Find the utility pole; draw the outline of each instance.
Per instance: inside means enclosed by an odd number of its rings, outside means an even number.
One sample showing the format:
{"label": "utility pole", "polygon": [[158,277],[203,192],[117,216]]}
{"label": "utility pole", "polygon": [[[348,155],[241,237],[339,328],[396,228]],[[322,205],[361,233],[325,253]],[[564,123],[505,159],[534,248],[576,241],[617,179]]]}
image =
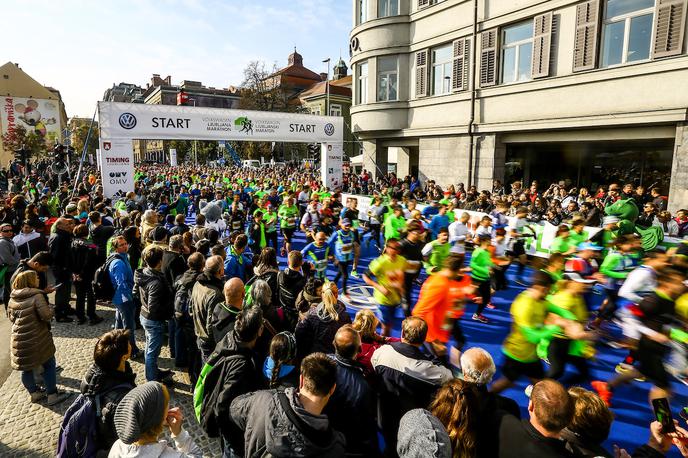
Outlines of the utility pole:
{"label": "utility pole", "polygon": [[323,63],[327,63],[327,67],[326,88],[326,111],[325,115],[328,116],[330,115],[330,88],[329,84],[330,64],[331,60],[332,59],[328,58],[325,60],[323,60]]}

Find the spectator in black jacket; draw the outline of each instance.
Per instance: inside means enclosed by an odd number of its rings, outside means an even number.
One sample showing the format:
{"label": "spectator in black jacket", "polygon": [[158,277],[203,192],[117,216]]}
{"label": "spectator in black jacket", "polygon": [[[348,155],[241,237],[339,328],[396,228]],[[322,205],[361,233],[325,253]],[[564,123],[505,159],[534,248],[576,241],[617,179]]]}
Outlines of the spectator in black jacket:
{"label": "spectator in black jacket", "polygon": [[[170,237],[168,246],[163,255],[161,270],[166,280],[168,285],[173,286],[178,278],[183,274],[187,267],[183,254],[183,240],[181,235],[177,235]],[[177,329],[175,320],[169,319],[168,341],[171,357],[175,359],[176,366],[186,366],[187,357],[182,341],[180,348],[177,347],[176,342],[183,339],[182,331]]]}
{"label": "spectator in black jacket", "polygon": [[185,224],[185,214],[177,214],[175,217],[175,222],[174,226],[170,230],[171,235],[182,235],[190,230],[189,226]]}
{"label": "spectator in black jacket", "polygon": [[89,230],[85,224],[79,224],[73,231],[74,238],[71,245],[71,265],[70,269],[73,275],[74,284],[76,291],[76,311],[77,321],[79,325],[85,324],[87,320],[92,326],[99,323],[104,320],[96,314],[96,303],[95,296],[92,284],[95,272],[100,265],[98,258],[98,249],[97,245],[88,240]]}
{"label": "spectator in black jacket", "polygon": [[371,361],[380,382],[378,389],[379,394],[380,416],[379,420],[385,440],[387,454],[391,454],[396,448],[397,431],[401,417],[409,410],[426,407],[440,386],[453,378],[451,371],[432,358],[421,351],[427,335],[427,325],[423,319],[411,316],[402,322],[402,341],[381,346],[373,354]]}
{"label": "spectator in black jacket", "polygon": [[212,334],[215,342],[219,342],[225,335],[233,329],[236,319],[242,308],[244,296],[244,284],[240,279],[235,277],[225,282],[223,290],[224,298],[224,302],[218,303],[212,312],[212,316],[210,324]]}
{"label": "spectator in black jacket", "polygon": [[24,259],[19,262],[17,268],[11,276],[10,282],[13,282],[17,275],[22,272],[29,270],[36,271],[39,279],[39,289],[43,290],[46,295],[46,302],[47,300],[47,295],[55,291],[54,287],[48,286],[46,274],[52,264],[52,257],[48,251],[42,251],[37,253],[29,259]]}
{"label": "spectator in black jacket", "polygon": [[55,293],[55,316],[57,322],[70,322],[74,321],[68,316],[76,313],[70,306],[72,280],[71,261],[70,253],[72,237],[72,233],[75,226],[75,221],[73,218],[61,217],[55,223],[56,229],[49,239],[49,251],[53,259],[53,264],[52,268],[56,283],[59,287]]}
{"label": "spectator in black jacket", "polygon": [[355,360],[360,351],[361,341],[359,333],[350,325],[343,325],[336,333],[334,339],[335,354],[331,356],[337,364],[336,388],[323,412],[329,417],[332,428],[343,433],[346,439],[346,450],[347,454],[370,457],[379,455],[375,419],[375,394],[364,377],[363,366]]}
{"label": "spectator in black jacket", "polygon": [[513,416],[505,414],[502,419],[498,430],[500,458],[527,458],[570,457],[575,456],[566,449],[566,443],[560,437],[562,431],[572,420],[574,413],[574,403],[565,388],[558,382],[551,380],[543,380],[534,385],[531,394],[528,409],[530,420],[520,420]]}
{"label": "spectator in black jacket", "polygon": [[176,327],[182,331],[183,338],[175,343],[176,347],[179,348],[183,345],[187,356],[188,372],[192,386],[195,386],[202,367],[200,352],[197,345],[193,319],[190,314],[190,301],[191,293],[198,277],[201,275],[205,262],[205,258],[199,253],[192,253],[189,257],[187,262],[188,268],[177,280],[174,286],[174,309],[175,307],[174,319],[176,323]]}
{"label": "spectator in black jacket", "polygon": [[97,253],[98,265],[104,264],[106,259],[107,245],[108,240],[115,234],[115,227],[111,225],[103,225],[102,215],[97,211],[91,211],[88,218],[91,224],[90,227],[90,237],[92,241],[97,247]]}
{"label": "spectator in black jacket", "polygon": [[103,456],[108,453],[113,444],[118,438],[114,423],[114,417],[117,405],[126,394],[135,387],[136,374],[132,370],[129,361],[131,354],[131,349],[128,330],[114,330],[104,334],[98,339],[94,351],[94,361],[88,369],[81,383],[80,390],[83,395],[90,396],[100,396],[100,403],[101,409],[97,418],[97,438],[99,457],[102,451]]}
{"label": "spectator in black jacket", "polygon": [[293,330],[298,322],[298,311],[296,307],[296,300],[299,294],[303,289],[306,283],[306,278],[302,271],[303,257],[300,251],[296,250],[291,250],[288,255],[288,267],[278,273],[278,281],[280,305],[282,308],[286,326],[289,330]]}
{"label": "spectator in black jacket", "polygon": [[153,247],[145,252],[144,262],[147,267],[137,270],[134,275],[134,293],[139,295],[141,303],[141,314],[140,319],[146,335],[145,362],[146,381],[170,381],[173,374],[168,370],[162,370],[158,368],[158,359],[163,342],[166,320],[172,318],[173,310],[171,290],[164,276],[160,270],[164,253],[162,249],[157,247]]}
{"label": "spectator in black jacket", "polygon": [[335,283],[331,282],[323,286],[321,295],[322,301],[317,307],[310,309],[305,318],[298,323],[295,330],[297,345],[297,351],[300,359],[313,352],[334,353],[333,339],[337,331],[342,325],[351,324],[351,319],[342,303],[338,301],[338,290]]}
{"label": "spectator in black jacket", "polygon": [[242,310],[237,319],[233,330],[222,339],[210,356],[207,363],[215,367],[206,375],[204,397],[208,397],[207,401],[204,400],[201,415],[201,423],[209,434],[221,434],[224,456],[243,456],[244,445],[242,434],[230,419],[230,406],[235,397],[263,387],[260,371],[256,366],[253,351],[257,340],[263,332],[263,314],[259,307],[250,307]]}
{"label": "spectator in black jacket", "polygon": [[28,221],[24,221],[20,233],[13,237],[13,241],[22,259],[31,258],[34,254],[47,249],[47,241],[43,234],[37,231]]}

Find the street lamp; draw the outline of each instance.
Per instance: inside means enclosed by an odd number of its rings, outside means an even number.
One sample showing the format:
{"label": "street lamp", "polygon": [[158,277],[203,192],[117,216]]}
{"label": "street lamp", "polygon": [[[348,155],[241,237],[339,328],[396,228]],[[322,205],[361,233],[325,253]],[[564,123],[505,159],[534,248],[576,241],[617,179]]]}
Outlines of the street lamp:
{"label": "street lamp", "polygon": [[323,63],[327,63],[327,67],[326,88],[326,115],[329,116],[330,114],[330,91],[329,82],[330,64],[331,60],[332,59],[328,58],[327,59],[322,61]]}

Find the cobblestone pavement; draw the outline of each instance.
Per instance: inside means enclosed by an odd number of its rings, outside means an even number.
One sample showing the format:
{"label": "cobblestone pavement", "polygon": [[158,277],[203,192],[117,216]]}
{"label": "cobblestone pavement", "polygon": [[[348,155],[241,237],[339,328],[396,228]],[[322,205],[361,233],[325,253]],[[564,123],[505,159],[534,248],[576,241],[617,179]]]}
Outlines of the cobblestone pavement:
{"label": "cobblestone pavement", "polygon": [[[57,439],[63,414],[78,394],[81,378],[92,361],[93,348],[99,335],[109,330],[114,320],[114,308],[98,305],[98,312],[105,320],[97,326],[84,325],[80,326],[72,323],[53,323],[52,332],[57,351],[56,356],[57,362],[63,369],[57,376],[58,389],[74,394],[61,404],[50,407],[40,404],[32,404],[29,396],[21,383],[19,372],[13,371],[0,388],[0,457],[46,457],[55,455]],[[205,455],[211,457],[221,456],[219,441],[215,439],[210,439],[204,434],[193,415],[192,393],[189,384],[188,376],[183,372],[175,371],[175,388],[172,392],[171,403],[182,408],[185,417],[184,426],[203,450]],[[169,348],[164,346],[159,363],[160,367],[174,370],[173,360],[169,358]],[[143,362],[131,361],[132,366],[137,375],[137,384],[145,383]],[[142,330],[137,330],[136,335],[139,348],[145,348],[145,336]],[[3,337],[3,345],[9,344],[9,338]],[[0,320],[8,320],[2,313]]]}

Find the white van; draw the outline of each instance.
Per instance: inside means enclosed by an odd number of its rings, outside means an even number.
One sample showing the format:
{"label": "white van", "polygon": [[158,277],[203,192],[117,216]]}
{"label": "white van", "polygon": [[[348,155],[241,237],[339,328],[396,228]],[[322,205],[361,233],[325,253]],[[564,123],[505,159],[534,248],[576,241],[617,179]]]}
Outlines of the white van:
{"label": "white van", "polygon": [[242,166],[246,168],[250,168],[257,169],[261,167],[261,162],[258,160],[243,160],[242,162]]}

